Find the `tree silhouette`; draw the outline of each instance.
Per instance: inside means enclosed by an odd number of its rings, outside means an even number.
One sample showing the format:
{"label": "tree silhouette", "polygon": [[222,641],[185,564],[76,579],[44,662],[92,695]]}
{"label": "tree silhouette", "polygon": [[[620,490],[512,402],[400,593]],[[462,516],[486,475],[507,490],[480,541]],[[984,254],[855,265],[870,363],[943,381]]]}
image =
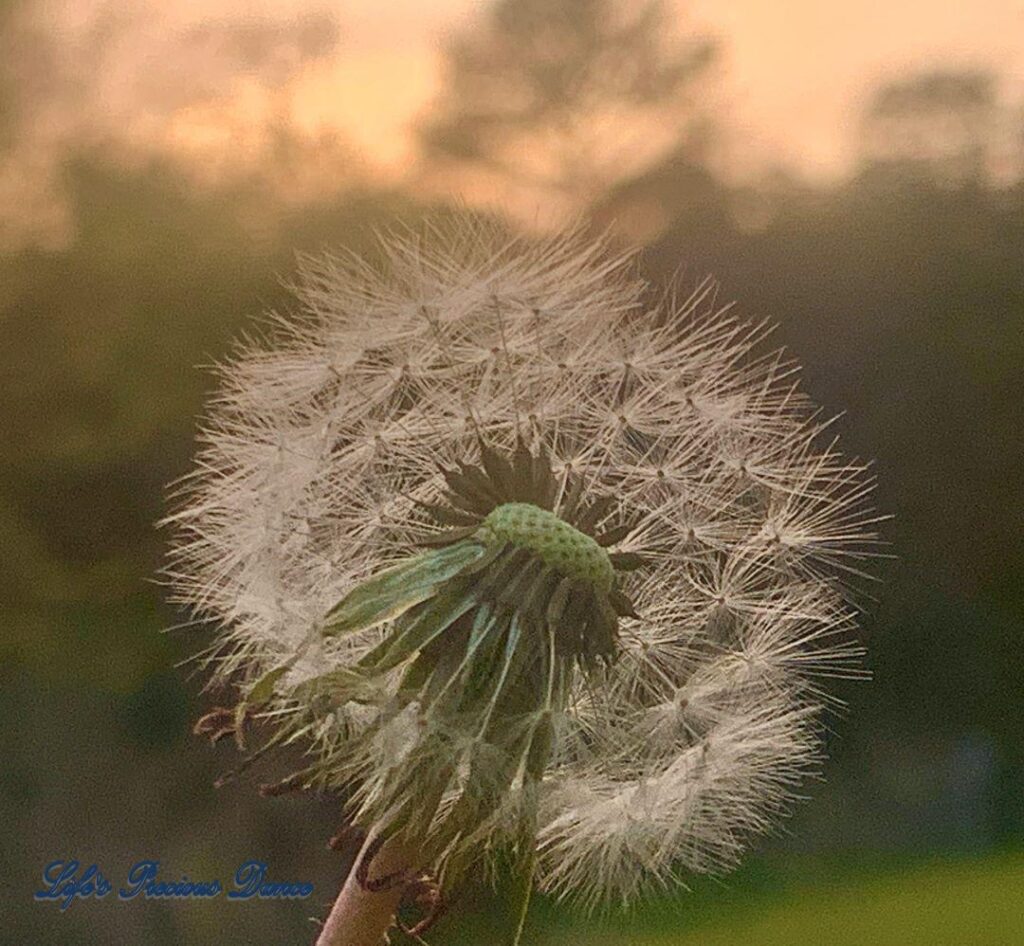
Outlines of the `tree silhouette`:
{"label": "tree silhouette", "polygon": [[883,85],[873,95],[863,116],[861,149],[863,165],[898,173],[901,177],[926,178],[948,186],[984,182],[990,173],[999,122],[995,77],[984,70],[927,72]]}
{"label": "tree silhouette", "polygon": [[555,200],[572,209],[586,206],[616,182],[640,173],[678,146],[698,125],[694,97],[695,85],[713,60],[715,45],[706,38],[686,39],[678,36],[662,1],[620,4],[605,0],[498,0],[479,28],[456,39],[449,48],[447,84],[431,117],[419,130],[428,169],[459,172],[464,189],[467,174],[501,187]]}

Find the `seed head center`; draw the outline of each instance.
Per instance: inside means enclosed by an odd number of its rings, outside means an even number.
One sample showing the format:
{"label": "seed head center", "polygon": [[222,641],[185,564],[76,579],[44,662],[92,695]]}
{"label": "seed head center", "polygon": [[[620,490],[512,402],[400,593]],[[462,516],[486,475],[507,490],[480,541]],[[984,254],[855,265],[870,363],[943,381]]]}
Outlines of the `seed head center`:
{"label": "seed head center", "polygon": [[585,580],[604,591],[611,588],[614,577],[614,569],[607,553],[593,538],[578,530],[551,512],[529,503],[513,502],[499,505],[486,517],[481,527],[488,541],[514,544],[530,550],[550,567],[564,574]]}

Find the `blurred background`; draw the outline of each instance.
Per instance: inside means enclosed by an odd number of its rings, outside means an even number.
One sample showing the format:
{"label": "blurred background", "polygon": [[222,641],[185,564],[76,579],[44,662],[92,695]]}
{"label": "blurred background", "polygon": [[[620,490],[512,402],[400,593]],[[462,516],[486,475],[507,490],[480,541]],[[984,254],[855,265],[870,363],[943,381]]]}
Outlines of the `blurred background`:
{"label": "blurred background", "polygon": [[[863,624],[874,680],[845,687],[850,712],[834,721],[825,775],[781,833],[724,882],[695,879],[692,892],[660,897],[624,916],[585,919],[541,900],[526,935],[530,943],[721,946],[1013,946],[1024,942],[1024,487],[1024,2],[1001,0],[960,4],[733,0],[730,4],[594,0],[262,0],[0,0],[0,838],[0,942],[15,944],[284,944],[309,942],[345,871],[345,857],[324,848],[338,821],[329,799],[260,798],[251,779],[214,791],[212,781],[239,760],[228,744],[214,750],[188,733],[210,700],[183,661],[208,641],[202,628],[160,633],[178,621],[154,580],[168,538],[153,526],[165,510],[166,484],[187,471],[210,372],[254,314],[286,306],[295,251],[372,246],[372,226],[461,204],[538,231],[584,213],[642,251],[641,265],[651,280],[692,284],[710,272],[744,316],[776,322],[775,340],[803,362],[805,389],[839,421],[847,452],[874,460],[895,559],[883,567]],[[266,859],[275,877],[316,883],[313,899],[299,903],[77,902],[66,912],[31,901],[45,863],[72,856],[118,879],[139,858],[160,858],[170,879],[227,877],[248,857]],[[427,938],[435,945],[496,943],[501,914],[484,892],[474,892]]]}

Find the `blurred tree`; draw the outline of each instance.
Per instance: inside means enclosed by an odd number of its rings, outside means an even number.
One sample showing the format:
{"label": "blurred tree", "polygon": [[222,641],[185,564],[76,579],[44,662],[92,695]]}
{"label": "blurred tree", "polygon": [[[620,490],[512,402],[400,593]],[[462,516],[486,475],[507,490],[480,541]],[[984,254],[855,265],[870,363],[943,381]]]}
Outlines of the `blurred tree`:
{"label": "blurred tree", "polygon": [[478,29],[457,39],[449,48],[447,86],[435,111],[420,132],[427,167],[461,172],[460,189],[466,191],[466,174],[481,174],[506,192],[517,191],[576,210],[590,204],[617,182],[640,173],[690,139],[696,148],[703,128],[694,99],[695,85],[713,60],[715,45],[706,38],[682,39],[661,0],[625,4],[602,0],[497,0]]}
{"label": "blurred tree", "polygon": [[[221,359],[236,332],[259,311],[290,303],[279,277],[293,271],[295,250],[316,250],[328,243],[369,241],[369,224],[416,213],[411,203],[393,194],[346,192],[345,197],[311,206],[270,199],[262,176],[223,190],[197,189],[173,162],[154,162],[131,171],[83,148],[64,166],[62,182],[73,212],[75,239],[56,249],[27,248],[0,254],[0,324],[5,338],[0,388],[0,545],[13,553],[0,557],[0,595],[7,606],[0,658],[17,657],[24,666],[60,676],[65,671],[101,686],[132,686],[156,664],[167,661],[172,638],[154,632],[171,618],[158,612],[161,591],[149,582],[160,562],[166,538],[152,527],[165,511],[164,487],[185,469],[210,372],[196,368]],[[69,633],[88,638],[91,662],[63,644]]]}
{"label": "blurred tree", "polygon": [[975,70],[927,72],[886,84],[875,92],[862,118],[861,163],[905,178],[928,177],[948,186],[982,183],[987,180],[992,167],[999,125],[999,113],[995,77],[989,72]]}
{"label": "blurred tree", "polygon": [[[897,516],[884,530],[899,560],[871,612],[869,650],[875,681],[850,693],[854,724],[867,744],[876,727],[901,725],[945,737],[975,727],[990,733],[1008,756],[1024,757],[1019,719],[1024,715],[1024,691],[1019,682],[1024,658],[1024,552],[1017,514],[1021,501],[1022,366],[1024,362],[1024,290],[1020,262],[1024,247],[1024,183],[1013,188],[943,186],[933,178],[919,176],[881,194],[876,177],[864,175],[830,191],[791,192],[783,209],[762,229],[745,233],[726,226],[705,229],[689,215],[682,214],[644,256],[652,269],[674,271],[684,261],[696,276],[711,271],[723,278],[726,294],[779,323],[775,340],[792,348],[804,364],[807,389],[827,409],[842,405],[850,412],[838,425],[849,450],[876,459],[879,476],[878,507]],[[843,727],[851,743],[858,734]]]}
{"label": "blurred tree", "polygon": [[731,228],[735,194],[704,165],[694,147],[694,139],[688,138],[653,165],[611,186],[590,205],[587,216],[599,227],[611,226],[621,235],[637,243],[648,243],[662,233],[666,227],[682,218],[686,218],[692,227],[724,233]]}

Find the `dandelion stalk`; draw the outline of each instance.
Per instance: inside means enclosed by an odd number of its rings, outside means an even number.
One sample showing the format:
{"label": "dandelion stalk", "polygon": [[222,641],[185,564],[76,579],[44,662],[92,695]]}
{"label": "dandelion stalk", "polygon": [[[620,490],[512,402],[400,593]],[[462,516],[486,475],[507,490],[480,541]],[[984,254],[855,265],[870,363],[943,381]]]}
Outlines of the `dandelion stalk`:
{"label": "dandelion stalk", "polygon": [[403,878],[408,876],[415,859],[415,853],[397,845],[386,845],[378,851],[374,839],[371,835],[362,847],[317,940],[316,946],[380,946],[393,923],[397,909],[405,892]]}
{"label": "dandelion stalk", "polygon": [[[843,458],[793,380],[793,366],[759,351],[763,335],[711,306],[711,287],[654,304],[624,258],[574,233],[548,240],[516,240],[467,219],[383,239],[384,271],[347,258],[306,259],[297,288],[301,314],[275,319],[269,340],[247,344],[223,370],[223,386],[211,409],[196,473],[185,481],[174,521],[180,537],[169,570],[180,598],[224,628],[214,676],[240,685],[239,719],[260,715],[283,744],[302,743],[311,757],[296,782],[338,793],[345,816],[371,835],[323,930],[321,946],[379,946],[398,905],[430,877],[431,897],[445,895],[481,872],[516,889],[507,941],[519,942],[533,885],[588,906],[626,900],[688,872],[717,872],[735,865],[749,837],[767,831],[804,775],[817,764],[824,677],[860,674],[847,581],[864,574],[876,544],[866,469]],[[390,873],[389,886],[366,881]]]}

